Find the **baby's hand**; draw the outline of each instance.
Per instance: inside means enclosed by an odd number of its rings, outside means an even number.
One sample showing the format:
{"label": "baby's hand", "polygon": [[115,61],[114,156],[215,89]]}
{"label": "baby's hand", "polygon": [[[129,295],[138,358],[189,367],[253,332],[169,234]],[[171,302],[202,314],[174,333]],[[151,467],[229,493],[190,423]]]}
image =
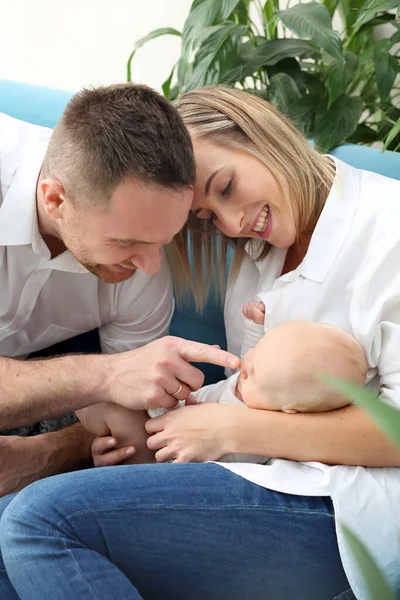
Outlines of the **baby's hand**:
{"label": "baby's hand", "polygon": [[242,310],[244,316],[248,319],[259,325],[263,325],[265,318],[265,305],[261,302],[251,302],[243,305]]}

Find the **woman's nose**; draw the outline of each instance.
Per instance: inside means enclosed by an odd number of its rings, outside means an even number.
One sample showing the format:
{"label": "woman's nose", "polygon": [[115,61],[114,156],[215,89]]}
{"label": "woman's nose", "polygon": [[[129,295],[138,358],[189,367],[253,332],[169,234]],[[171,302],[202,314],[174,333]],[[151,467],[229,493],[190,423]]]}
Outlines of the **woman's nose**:
{"label": "woman's nose", "polygon": [[229,237],[240,237],[243,233],[243,221],[244,223],[243,213],[239,212],[228,211],[223,211],[216,224],[223,233]]}

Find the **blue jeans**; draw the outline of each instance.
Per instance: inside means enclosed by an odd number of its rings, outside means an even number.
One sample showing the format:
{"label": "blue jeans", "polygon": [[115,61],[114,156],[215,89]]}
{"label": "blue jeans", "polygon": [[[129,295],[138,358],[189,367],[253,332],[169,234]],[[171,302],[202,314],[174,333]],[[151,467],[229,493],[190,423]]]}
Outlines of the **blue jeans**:
{"label": "blue jeans", "polygon": [[[6,573],[4,563],[0,554],[0,600],[18,600],[18,597],[13,587],[10,582]],[[17,494],[12,494],[0,498],[0,518],[6,508],[11,501]]]}
{"label": "blue jeans", "polygon": [[332,504],[329,498],[303,497],[277,493],[251,483],[215,464],[172,464],[131,465],[67,473],[36,482],[18,494],[6,510],[0,524],[1,547],[8,574],[21,600],[109,600],[114,597],[123,600],[225,600],[293,600],[332,600],[336,598],[353,598],[339,556],[334,525]]}

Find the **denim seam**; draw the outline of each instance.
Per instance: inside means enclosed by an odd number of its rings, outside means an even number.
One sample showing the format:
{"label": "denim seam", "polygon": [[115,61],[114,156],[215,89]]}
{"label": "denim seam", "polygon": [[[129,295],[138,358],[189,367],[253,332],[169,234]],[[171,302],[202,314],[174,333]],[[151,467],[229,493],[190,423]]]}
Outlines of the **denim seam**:
{"label": "denim seam", "polygon": [[67,548],[66,544],[66,540],[64,540],[64,548],[67,552],[73,562],[77,574],[81,581],[81,582],[90,594],[91,598],[94,600],[96,600],[96,596],[95,596],[91,586],[90,585],[85,579],[83,575],[82,571],[76,561],[71,551]]}
{"label": "denim seam", "polygon": [[110,507],[99,509],[85,509],[74,512],[64,516],[54,525],[55,530],[62,524],[67,523],[68,519],[81,515],[93,513],[108,513],[111,511],[117,512],[126,511],[149,511],[154,510],[175,511],[184,509],[193,511],[198,510],[217,511],[234,510],[239,512],[252,510],[253,511],[272,512],[289,514],[317,515],[325,518],[334,519],[334,515],[306,509],[293,509],[289,508],[269,507],[241,506],[234,505],[218,506],[208,506],[176,505],[172,507],[162,504],[158,505],[143,505],[127,507]]}

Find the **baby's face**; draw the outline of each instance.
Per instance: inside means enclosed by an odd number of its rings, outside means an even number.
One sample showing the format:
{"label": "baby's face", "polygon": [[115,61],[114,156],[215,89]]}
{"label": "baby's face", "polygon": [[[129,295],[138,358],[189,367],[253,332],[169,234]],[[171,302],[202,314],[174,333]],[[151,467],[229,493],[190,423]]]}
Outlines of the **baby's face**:
{"label": "baby's face", "polygon": [[241,364],[240,373],[237,384],[238,397],[249,407],[255,406],[256,407],[265,404],[265,393],[262,392],[262,387],[257,378],[257,368],[255,367],[257,360],[257,356],[259,353],[259,343],[256,347],[248,351],[245,355]]}

